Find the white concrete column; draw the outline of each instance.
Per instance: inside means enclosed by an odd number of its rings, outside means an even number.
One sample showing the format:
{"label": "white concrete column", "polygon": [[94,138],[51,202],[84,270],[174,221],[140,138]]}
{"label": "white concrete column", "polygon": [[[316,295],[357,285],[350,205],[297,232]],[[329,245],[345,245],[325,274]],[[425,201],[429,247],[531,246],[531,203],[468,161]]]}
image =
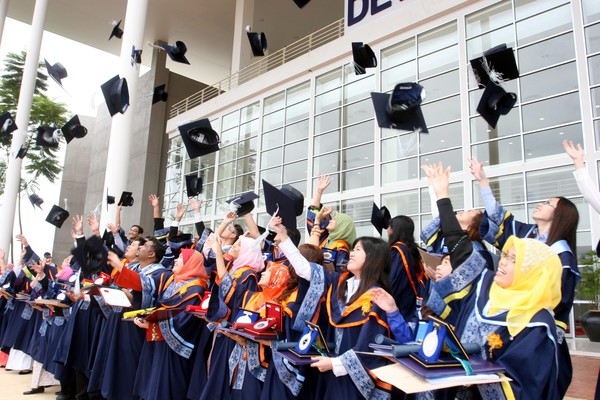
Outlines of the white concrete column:
{"label": "white concrete column", "polygon": [[235,16],[233,29],[234,33],[233,42],[232,55],[231,74],[235,73],[249,64],[253,56],[248,41],[247,35],[245,29],[247,25],[250,25],[254,31],[253,23],[254,15],[254,0],[236,0]]}
{"label": "white concrete column", "polygon": [[0,0],[0,41],[1,43],[5,22],[5,18],[6,20],[8,10],[9,0]]}
{"label": "white concrete column", "polygon": [[22,159],[15,157],[21,146],[25,144],[28,132],[29,121],[35,86],[46,14],[48,4],[48,0],[36,0],[31,27],[31,31],[27,51],[15,121],[19,129],[14,131],[8,163],[3,199],[0,209],[0,223],[2,227],[0,231],[0,248],[5,250],[7,255],[13,232],[13,227],[17,198],[19,194],[19,186],[21,177]]}
{"label": "white concrete column", "polygon": [[[134,112],[134,107],[137,103],[139,97],[137,92],[139,75],[139,68],[137,64],[131,65],[131,51],[133,45],[137,49],[142,49],[148,4],[148,0],[128,0],[124,23],[124,31],[120,56],[120,63],[119,76],[126,78],[129,90],[130,106],[124,114],[117,113],[112,117],[112,121],[107,158],[102,210],[107,210],[106,197],[107,190],[118,200],[122,191],[127,190],[131,149],[131,139],[136,116]],[[102,232],[107,222],[115,223],[115,207],[109,207],[108,213],[103,211],[100,228]],[[143,200],[143,193],[135,193],[134,198]]]}

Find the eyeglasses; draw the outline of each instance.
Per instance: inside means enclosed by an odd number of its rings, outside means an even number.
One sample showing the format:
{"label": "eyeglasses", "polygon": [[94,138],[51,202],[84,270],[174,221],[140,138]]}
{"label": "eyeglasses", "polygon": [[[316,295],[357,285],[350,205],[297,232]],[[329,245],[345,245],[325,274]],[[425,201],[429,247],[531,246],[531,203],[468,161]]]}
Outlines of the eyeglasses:
{"label": "eyeglasses", "polygon": [[547,200],[539,204],[546,205],[547,205],[553,208],[554,209],[557,207],[553,205],[550,200]]}
{"label": "eyeglasses", "polygon": [[514,264],[516,263],[516,257],[507,253],[503,251],[500,251],[501,259],[505,259]]}

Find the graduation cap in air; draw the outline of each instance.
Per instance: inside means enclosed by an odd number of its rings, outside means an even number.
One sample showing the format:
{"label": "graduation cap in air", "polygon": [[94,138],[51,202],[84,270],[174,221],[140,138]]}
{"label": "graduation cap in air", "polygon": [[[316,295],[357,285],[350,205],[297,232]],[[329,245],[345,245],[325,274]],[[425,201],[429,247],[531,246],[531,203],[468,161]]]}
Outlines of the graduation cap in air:
{"label": "graduation cap in air", "polygon": [[185,175],[186,185],[186,189],[188,198],[197,196],[202,192],[202,188],[203,182],[202,177],[199,177],[195,174]]}
{"label": "graduation cap in air", "polygon": [[168,94],[165,89],[165,83],[154,88],[152,100],[152,104],[154,104],[162,101],[166,102],[168,98]]}
{"label": "graduation cap in air", "polygon": [[366,68],[373,68],[377,66],[377,59],[372,49],[368,45],[361,42],[352,42],[352,51],[355,73],[357,75],[366,74]]}
{"label": "graduation cap in air", "polygon": [[[267,236],[266,235],[265,240],[272,243],[277,234],[269,229]],[[261,235],[265,233],[267,230],[267,229],[261,226],[257,226],[258,229]]]}
{"label": "graduation cap in air", "polygon": [[125,78],[120,78],[116,75],[100,86],[111,117],[118,113],[123,114],[127,109],[129,105],[129,92],[127,82]]}
{"label": "graduation cap in air", "polygon": [[55,127],[41,126],[37,127],[36,145],[43,147],[54,148],[58,148],[61,134],[61,130]]}
{"label": "graduation cap in air", "polygon": [[137,49],[136,50],[135,45],[132,46],[131,57],[131,63],[132,67],[134,64],[141,64],[142,60],[141,59],[142,49]]}
{"label": "graduation cap in air", "polygon": [[108,194],[108,188],[107,191],[106,199],[107,205],[107,212],[108,210],[108,205],[116,203],[115,202],[115,197]]}
{"label": "graduation cap in air", "polygon": [[46,218],[46,222],[48,222],[56,227],[60,229],[65,221],[69,216],[69,212],[57,205],[53,205],[47,217]]}
{"label": "graduation cap in air", "polygon": [[114,37],[118,37],[116,38],[121,39],[123,35],[123,31],[120,27],[122,20],[117,21],[119,22],[113,23],[113,28],[109,37],[109,40],[113,38]]}
{"label": "graduation cap in air", "polygon": [[35,193],[33,193],[28,196],[28,197],[33,207],[38,206],[41,210],[41,204],[43,204],[44,200]]}
{"label": "graduation cap in air", "polygon": [[86,128],[81,125],[78,115],[73,116],[61,129],[62,133],[66,140],[68,144],[75,138],[82,138],[86,136],[88,132]]}
{"label": "graduation cap in air", "polygon": [[121,195],[118,205],[125,207],[132,206],[133,206],[134,202],[134,198],[132,196],[132,192],[123,191]]}
{"label": "graduation cap in air", "polygon": [[264,53],[267,49],[267,40],[265,34],[262,32],[250,32],[250,28],[249,25],[246,29],[247,31],[247,35],[249,40],[253,55],[256,57],[260,56],[264,56]]}
{"label": "graduation cap in air", "polygon": [[169,246],[170,246],[172,250],[178,250],[182,248],[189,248],[193,243],[193,235],[190,233],[182,233],[169,240]]}
{"label": "graduation cap in air", "polygon": [[283,185],[281,189],[278,189],[265,180],[262,180],[267,214],[273,215],[279,207],[278,215],[282,218],[283,225],[292,230],[297,230],[297,222],[296,217],[304,212],[304,197],[302,193],[290,185]]}
{"label": "graduation cap in air", "polygon": [[67,72],[64,66],[58,62],[52,65],[45,59],[44,60],[45,64],[48,74],[58,85],[62,87],[62,83],[61,81],[62,79],[67,77]]}
{"label": "graduation cap in air", "polygon": [[175,45],[163,44],[160,45],[167,53],[172,61],[188,64],[190,64],[185,55],[186,51],[187,53],[187,48],[183,41],[175,41]]}
{"label": "graduation cap in air", "polygon": [[10,112],[5,112],[0,115],[0,133],[3,135],[10,135],[13,131],[17,130],[17,126]]}
{"label": "graduation cap in air", "polygon": [[374,202],[373,204],[371,218],[371,222],[373,226],[377,229],[378,232],[381,236],[383,229],[388,229],[391,217],[389,210],[383,205],[380,209]]}
{"label": "graduation cap in air", "polygon": [[419,131],[422,133],[428,133],[427,126],[420,105],[425,97],[425,92],[422,86],[413,82],[397,84],[391,94],[371,92],[371,96],[375,111],[377,122],[379,127],[411,131]]}
{"label": "graduation cap in air", "polygon": [[28,149],[29,148],[24,145],[22,145],[18,151],[15,158],[25,159],[23,158],[27,155]]}
{"label": "graduation cap in air", "polygon": [[247,192],[226,201],[230,206],[230,210],[236,212],[239,217],[240,217],[249,213],[253,210],[255,205],[253,201],[254,200],[258,199],[258,195],[253,192]]}
{"label": "graduation cap in air", "polygon": [[311,1],[309,0],[293,0],[296,5],[300,8],[302,8]]}
{"label": "graduation cap in air", "polygon": [[202,119],[190,123],[179,126],[179,130],[190,159],[193,159],[203,155],[206,155],[219,150],[220,139],[218,135],[212,128],[209,119]]}
{"label": "graduation cap in air", "polygon": [[512,48],[507,48],[506,44],[502,44],[488,50],[480,57],[470,60],[471,67],[480,88],[485,88],[490,80],[498,85],[502,82],[518,78],[519,74]]}
{"label": "graduation cap in air", "polygon": [[511,110],[517,101],[517,97],[515,93],[506,92],[501,86],[497,85],[490,81],[487,85],[485,89],[478,105],[477,110],[480,114],[492,128],[495,128],[501,115],[507,115]]}

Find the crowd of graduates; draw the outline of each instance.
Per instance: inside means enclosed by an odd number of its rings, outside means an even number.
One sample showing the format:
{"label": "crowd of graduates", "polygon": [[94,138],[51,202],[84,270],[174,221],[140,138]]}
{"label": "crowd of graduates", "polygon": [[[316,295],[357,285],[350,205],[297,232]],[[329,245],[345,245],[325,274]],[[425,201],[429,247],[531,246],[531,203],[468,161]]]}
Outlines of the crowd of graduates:
{"label": "crowd of graduates", "polygon": [[[291,205],[282,200],[263,234],[252,217],[252,201],[235,203],[215,232],[203,226],[200,201],[190,197],[189,205],[194,211],[196,235],[181,233],[179,227],[187,206],[178,205],[174,221],[165,229],[158,196],[148,196],[154,210],[153,234],[145,237],[141,226],[133,225],[126,236],[120,225],[121,206],[117,206],[117,219],[102,236],[98,215],[72,218],[73,252],[57,268],[48,257],[39,257],[23,235],[16,236],[24,249],[16,265],[7,265],[4,251],[1,255],[0,344],[7,370],[33,372],[31,388],[24,394],[39,393],[53,385],[61,385],[57,399],[323,399],[327,398],[362,399],[416,398],[563,399],[573,372],[564,336],[579,274],[576,255],[577,208],[570,200],[557,196],[539,204],[531,214],[532,224],[520,222],[494,198],[481,162],[471,159],[470,168],[480,187],[485,209],[455,212],[448,194],[450,168],[440,164],[422,166],[428,178],[434,219],[420,234],[424,249],[416,245],[413,220],[401,214],[376,225],[380,233],[386,228],[388,241],[375,237],[358,237],[351,217],[321,204],[321,196],[332,181],[325,175],[318,177],[315,194],[306,212],[307,242],[300,245],[300,234],[289,218],[280,218]],[[502,367],[511,381],[454,388],[407,395],[392,384],[378,380],[372,370],[392,362],[385,358],[367,354],[378,335],[400,343],[413,342],[420,322],[434,315],[452,325],[461,342],[479,344],[477,355]],[[252,340],[234,333],[238,316],[255,313],[262,318],[271,304],[280,305],[284,316],[273,340]],[[295,365],[279,351],[302,341],[308,323],[318,326],[330,348],[307,363]],[[93,288],[108,287],[124,292],[132,308],[113,305]],[[575,161],[582,159],[582,149],[565,142],[565,148]],[[425,261],[424,251],[439,256],[439,266]],[[130,317],[130,310],[147,310]],[[244,218],[246,230],[235,222]]]}

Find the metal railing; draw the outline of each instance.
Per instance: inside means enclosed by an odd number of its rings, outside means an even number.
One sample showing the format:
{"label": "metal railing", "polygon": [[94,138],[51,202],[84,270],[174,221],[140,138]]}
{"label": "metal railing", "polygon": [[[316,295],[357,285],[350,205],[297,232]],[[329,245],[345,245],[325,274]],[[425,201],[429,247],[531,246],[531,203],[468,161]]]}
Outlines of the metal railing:
{"label": "metal railing", "polygon": [[172,105],[170,112],[170,118],[174,117],[244,83],[251,80],[296,58],[307,53],[312,50],[343,36],[344,32],[344,19],[340,19],[281,49],[261,58],[257,61],[245,67],[239,71],[216,83],[207,87]]}

